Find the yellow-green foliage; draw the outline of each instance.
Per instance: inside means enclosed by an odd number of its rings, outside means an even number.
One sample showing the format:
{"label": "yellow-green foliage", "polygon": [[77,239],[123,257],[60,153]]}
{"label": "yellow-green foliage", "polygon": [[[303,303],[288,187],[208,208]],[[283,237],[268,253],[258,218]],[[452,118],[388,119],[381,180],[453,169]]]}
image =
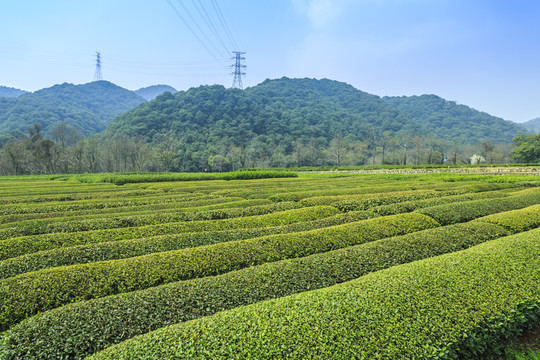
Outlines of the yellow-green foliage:
{"label": "yellow-green foliage", "polygon": [[[112,229],[105,229],[81,232],[44,234],[32,236],[18,237],[6,240],[0,242],[0,260],[40,251],[63,247],[73,246],[92,243],[115,241],[168,234],[193,232],[227,230],[227,229],[250,228],[284,225],[297,222],[308,221],[334,215],[339,212],[335,208],[328,206],[295,209],[300,205],[289,203],[275,203],[268,205],[264,205],[263,212],[267,212],[273,208],[274,212],[264,215],[239,217],[228,219],[209,221],[205,220],[185,222],[175,222],[153,225]],[[250,208],[240,210],[250,213]]]}
{"label": "yellow-green foliage", "polygon": [[3,330],[31,315],[72,302],[142,289],[170,282],[218,274],[262,263],[296,257],[300,257],[363,243],[391,236],[400,235],[438,226],[437,222],[425,215],[411,213],[377,218],[348,224],[291,234],[276,235],[154,254],[127,259],[61,267],[26,273],[0,281],[0,330]]}
{"label": "yellow-green foliage", "polygon": [[521,209],[487,216],[477,219],[479,221],[491,223],[505,228],[513,233],[523,232],[540,226],[540,204]]}
{"label": "yellow-green foliage", "polygon": [[476,200],[442,205],[417,210],[417,212],[425,214],[433,218],[444,225],[468,221],[472,220],[476,218],[496,213],[518,209],[534,205],[540,203],[540,193],[537,192],[500,198]]}
{"label": "yellow-green foliage", "polygon": [[491,241],[466,250],[395,267],[367,275],[355,280],[327,288],[254,304],[219,313],[215,315],[164,328],[123,342],[91,357],[92,360],[119,359],[171,359],[186,358],[209,359],[265,359],[276,358],[305,359],[309,358],[328,359],[438,359],[471,358],[493,347],[502,336],[517,332],[527,322],[535,321],[540,314],[540,230],[533,231]]}
{"label": "yellow-green foliage", "polygon": [[430,229],[301,258],[273,262],[213,277],[208,277],[174,283],[158,287],[70,305],[34,316],[15,326],[6,335],[5,351],[14,356],[31,358],[40,355],[46,358],[62,358],[67,356],[78,359],[111,345],[158,328],[212,314],[224,310],[260,301],[329,286],[354,279],[365,274],[392,266],[467,248],[509,234],[506,230],[492,224],[474,222]]}
{"label": "yellow-green foliage", "polygon": [[[26,272],[39,270],[45,268],[133,257],[148,254],[206,245],[222,242],[235,241],[275,234],[288,233],[315,229],[343,224],[356,221],[377,217],[374,213],[362,211],[344,213],[309,221],[291,223],[287,225],[253,228],[247,228],[218,231],[205,231],[164,235],[153,237],[90,244],[52,249],[24,255],[0,261],[0,279],[17,275]],[[327,212],[320,211],[321,216],[333,213],[336,209],[328,207],[322,209],[318,207],[308,208],[310,212],[314,210],[331,210]]]}
{"label": "yellow-green foliage", "polygon": [[379,193],[355,195],[325,196],[306,198],[299,202],[306,206],[313,206],[325,204],[334,206],[342,211],[349,211],[366,210],[376,206],[406,201],[417,200],[463,193],[463,190],[447,191],[423,190],[412,190],[408,191],[399,191],[387,193]]}

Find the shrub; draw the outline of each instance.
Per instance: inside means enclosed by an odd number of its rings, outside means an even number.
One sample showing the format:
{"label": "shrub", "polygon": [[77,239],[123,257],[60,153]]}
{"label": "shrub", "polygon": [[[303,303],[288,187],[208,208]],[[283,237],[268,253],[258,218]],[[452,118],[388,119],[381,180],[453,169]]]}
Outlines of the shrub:
{"label": "shrub", "polygon": [[468,221],[472,220],[476,218],[501,212],[528,207],[540,203],[540,192],[520,195],[510,196],[502,198],[486,199],[476,200],[436,206],[418,210],[417,212],[428,215],[444,225]]}
{"label": "shrub", "polygon": [[491,223],[505,228],[513,233],[523,232],[540,226],[540,204],[521,209],[487,216],[477,219],[479,221]]}
{"label": "shrub", "polygon": [[[0,241],[0,260],[44,250],[93,243],[115,241],[166,234],[233,229],[238,228],[248,228],[283,225],[295,222],[307,221],[336,214],[338,210],[328,206],[306,208],[297,209],[299,204],[288,202],[290,203],[277,203],[269,204],[255,210],[263,210],[263,215],[255,216],[239,216],[234,218],[210,221],[173,222],[169,223],[135,227],[128,227],[113,229],[105,229],[83,232],[57,233],[20,237]],[[246,215],[255,208],[240,209],[240,212]]]}
{"label": "shrub", "polygon": [[0,239],[7,239],[11,237],[43,234],[47,233],[66,232],[78,232],[91,230],[141,226],[171,222],[219,219],[265,214],[282,209],[298,208],[302,205],[290,202],[282,206],[280,204],[272,203],[261,205],[257,205],[245,208],[237,208],[210,210],[198,212],[194,212],[175,210],[167,212],[158,212],[152,211],[143,214],[105,217],[100,217],[84,220],[62,221],[62,219],[46,219],[29,221],[18,226],[15,223],[12,227],[0,229]]}
{"label": "shrub", "polygon": [[46,269],[23,274],[0,281],[0,331],[33,314],[73,302],[152,287],[160,284],[223,273],[262,263],[309,255],[367,242],[391,236],[399,235],[438,226],[436,222],[425,215],[411,213],[387,217],[383,217],[326,228],[291,234],[276,235],[154,254],[126,259]]}
{"label": "shrub", "polygon": [[303,231],[338,225],[370,218],[377,217],[375,213],[363,212],[347,212],[316,220],[292,223],[287,225],[258,228],[237,229],[220,231],[205,231],[193,233],[185,233],[165,235],[153,237],[90,244],[42,251],[0,261],[0,279],[6,278],[27,272],[53,267],[101,261],[126,258],[149,254],[230,241],[236,241],[251,238],[284,233]]}
{"label": "shrub", "polygon": [[349,211],[366,210],[376,206],[406,201],[423,199],[450,195],[461,192],[426,190],[415,190],[411,191],[404,191],[385,193],[366,194],[358,195],[328,196],[314,197],[301,200],[300,203],[306,206],[322,205],[323,204],[334,206],[342,211]]}
{"label": "shrub", "polygon": [[144,290],[70,305],[34,316],[13,327],[5,336],[9,339],[6,346],[14,356],[31,358],[39,354],[48,358],[74,358],[78,359],[111,345],[158,328],[212,314],[227,309],[273,298],[329,286],[354,279],[365,274],[392,266],[467,248],[509,234],[503,228],[490,224],[475,222],[431,229],[301,258],[273,262],[213,277],[209,277],[174,283]]}
{"label": "shrub", "polygon": [[[167,327],[132,339],[111,347],[89,358],[95,360],[128,358],[135,359],[161,359],[184,358],[210,359],[225,358],[293,358],[440,359],[470,358],[471,349],[481,351],[507,329],[512,329],[516,323],[533,320],[540,315],[540,301],[539,262],[540,256],[539,229],[491,241],[463,251],[394,267],[367,275],[355,280],[327,288],[262,302],[221,312],[215,315]],[[494,319],[502,320],[502,326],[493,326],[481,336],[473,336],[478,327]],[[469,341],[468,349],[461,345]]]}
{"label": "shrub", "polygon": [[379,206],[371,208],[370,210],[383,216],[413,211],[419,209],[444,204],[455,203],[472,200],[509,196],[505,192],[499,191],[486,191],[488,192],[470,193],[425,199],[421,200],[408,201]]}

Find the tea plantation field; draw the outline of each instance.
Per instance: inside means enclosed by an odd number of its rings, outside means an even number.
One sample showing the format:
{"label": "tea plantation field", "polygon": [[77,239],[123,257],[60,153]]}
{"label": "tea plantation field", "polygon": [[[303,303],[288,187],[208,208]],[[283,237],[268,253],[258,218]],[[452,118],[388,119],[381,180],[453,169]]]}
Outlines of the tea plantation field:
{"label": "tea plantation field", "polygon": [[414,174],[293,173],[265,171],[200,176],[175,174],[114,174],[65,177],[0,177],[0,359],[415,359],[457,359],[486,358],[501,353],[506,345],[523,331],[540,326],[540,175],[491,175],[442,173]]}

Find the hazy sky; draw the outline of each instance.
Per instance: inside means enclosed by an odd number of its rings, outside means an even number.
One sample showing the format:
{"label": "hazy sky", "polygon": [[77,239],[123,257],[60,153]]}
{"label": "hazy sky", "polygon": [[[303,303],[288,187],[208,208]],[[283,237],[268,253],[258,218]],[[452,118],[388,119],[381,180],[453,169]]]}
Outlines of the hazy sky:
{"label": "hazy sky", "polygon": [[523,0],[0,0],[0,84],[31,91],[65,82],[78,84],[93,81],[96,50],[102,54],[102,78],[132,90],[155,84],[168,84],[180,90],[203,84],[221,84],[231,87],[232,50],[246,51],[247,76],[243,80],[245,86],[254,86],[267,78],[292,77],[328,78],[349,83],[361,90],[381,96],[435,94],[509,120],[521,122],[540,116],[540,0]]}

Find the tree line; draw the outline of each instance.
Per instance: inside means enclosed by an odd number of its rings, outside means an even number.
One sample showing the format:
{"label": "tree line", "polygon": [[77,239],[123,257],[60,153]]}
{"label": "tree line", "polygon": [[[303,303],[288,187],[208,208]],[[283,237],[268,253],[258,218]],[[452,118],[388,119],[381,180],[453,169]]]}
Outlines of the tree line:
{"label": "tree line", "polygon": [[323,137],[297,140],[286,143],[269,140],[263,136],[256,136],[244,144],[238,145],[225,141],[210,144],[195,141],[189,142],[169,130],[155,136],[155,141],[149,143],[140,138],[127,136],[112,138],[107,138],[94,135],[84,138],[75,127],[60,122],[45,135],[37,124],[27,130],[25,135],[5,143],[0,152],[0,175],[83,173],[141,171],[184,172],[214,171],[218,172],[257,167],[266,168],[276,167],[329,166],[392,165],[455,164],[530,162],[540,161],[540,135],[517,136],[514,144],[494,143],[487,140],[475,145],[459,145],[431,134],[424,136],[392,136],[390,132],[374,130],[361,140],[351,135],[335,134],[330,141]]}

